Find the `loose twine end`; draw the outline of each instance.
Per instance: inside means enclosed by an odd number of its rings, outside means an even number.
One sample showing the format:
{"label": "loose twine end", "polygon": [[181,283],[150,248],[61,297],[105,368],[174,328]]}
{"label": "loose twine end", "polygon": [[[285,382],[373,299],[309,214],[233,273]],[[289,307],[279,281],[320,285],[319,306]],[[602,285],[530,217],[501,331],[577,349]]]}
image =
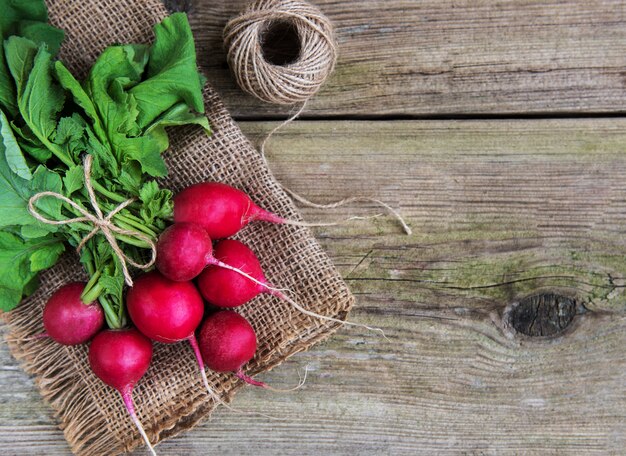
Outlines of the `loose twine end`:
{"label": "loose twine end", "polygon": [[[76,251],[80,252],[87,242],[100,231],[105,236],[121,265],[126,284],[132,288],[133,282],[128,269],[128,264],[143,270],[150,268],[156,262],[156,244],[150,237],[138,231],[123,229],[114,224],[111,219],[118,213],[133,202],[135,198],[128,199],[117,206],[105,216],[102,211],[97,201],[94,189],[91,183],[91,168],[93,157],[87,154],[84,160],[84,182],[89,195],[90,203],[95,213],[91,213],[72,200],[59,193],[48,191],[38,193],[29,198],[28,209],[32,216],[43,223],[53,225],[65,225],[83,222],[91,223],[94,227],[78,244]],[[51,220],[40,214],[35,206],[36,201],[44,197],[52,197],[62,201],[81,213],[82,217],[60,220]],[[138,263],[124,253],[115,238],[115,234],[126,235],[144,241],[149,245],[151,252],[151,259],[145,263]]]}
{"label": "loose twine end", "polygon": [[[386,209],[400,224],[407,235],[412,235],[412,230],[402,215],[388,204],[376,198],[358,196],[350,197],[334,202],[326,204],[319,204],[311,201],[305,198],[283,185],[279,183],[284,191],[289,194],[291,198],[308,207],[320,209],[331,209],[355,202],[369,202],[374,203]],[[278,131],[296,119],[303,111],[308,101],[304,101],[296,113],[291,116],[270,131],[260,144],[259,151],[262,159],[266,166],[270,168],[265,152],[265,146],[269,139]],[[286,221],[285,224],[289,224],[303,226],[335,226],[341,224],[337,222],[315,223],[292,221]],[[351,217],[346,220],[351,220],[369,218],[375,218],[379,216],[378,214],[370,217]]]}

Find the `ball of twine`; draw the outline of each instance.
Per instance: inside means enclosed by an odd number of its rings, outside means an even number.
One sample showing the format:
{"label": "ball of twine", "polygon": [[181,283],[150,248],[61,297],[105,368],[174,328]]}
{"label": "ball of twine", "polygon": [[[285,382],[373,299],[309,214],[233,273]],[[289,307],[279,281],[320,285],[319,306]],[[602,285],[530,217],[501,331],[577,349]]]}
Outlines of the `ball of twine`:
{"label": "ball of twine", "polygon": [[[224,41],[227,52],[227,60],[239,86],[246,92],[266,102],[278,104],[291,104],[308,100],[316,93],[333,70],[337,57],[337,47],[334,37],[334,30],[328,18],[316,7],[304,1],[298,0],[259,0],[252,4],[241,14],[230,21],[224,29]],[[270,62],[264,53],[264,38],[270,28],[277,24],[286,24],[296,30],[299,41],[299,53],[295,60],[283,65]]]}

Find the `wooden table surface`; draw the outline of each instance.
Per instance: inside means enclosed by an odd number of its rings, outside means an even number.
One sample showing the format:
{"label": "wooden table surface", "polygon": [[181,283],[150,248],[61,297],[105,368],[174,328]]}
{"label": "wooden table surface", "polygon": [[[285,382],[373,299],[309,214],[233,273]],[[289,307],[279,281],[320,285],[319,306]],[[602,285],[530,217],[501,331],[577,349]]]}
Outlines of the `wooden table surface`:
{"label": "wooden table surface", "polygon": [[[219,409],[207,423],[157,447],[159,455],[410,455],[455,454],[478,455],[614,455],[626,453],[626,120],[626,1],[554,0],[550,1],[398,0],[359,1],[317,0],[317,4],[336,24],[340,55],[336,71],[299,120],[280,131],[268,144],[268,158],[278,181],[314,201],[325,202],[352,195],[376,196],[402,211],[415,231],[409,238],[388,217],[314,230],[358,299],[351,320],[384,328],[388,338],[348,328],[261,378],[277,386],[292,386],[304,365],[311,367],[307,384],[298,392],[281,395],[249,387],[235,398],[236,407],[286,418],[279,422]],[[0,455],[69,455],[69,450],[47,406],[3,343],[0,347]],[[189,12],[199,47],[201,65],[246,134],[257,141],[290,111],[259,102],[239,92],[229,74],[221,46],[221,28],[246,2],[195,0],[167,2]],[[379,212],[373,205],[357,205],[338,210],[301,209],[306,220],[326,221]]]}

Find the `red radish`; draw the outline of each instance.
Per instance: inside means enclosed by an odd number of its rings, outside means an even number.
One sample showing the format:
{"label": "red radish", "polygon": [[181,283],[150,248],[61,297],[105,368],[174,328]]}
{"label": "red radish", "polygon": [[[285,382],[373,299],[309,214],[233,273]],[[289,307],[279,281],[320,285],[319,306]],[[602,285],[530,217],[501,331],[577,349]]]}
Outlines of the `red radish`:
{"label": "red radish", "polygon": [[217,243],[214,253],[216,259],[242,271],[257,281],[255,282],[231,270],[218,267],[208,267],[198,276],[197,285],[202,295],[209,303],[219,307],[228,308],[237,307],[246,303],[261,293],[277,294],[280,298],[281,293],[268,285],[260,264],[253,251],[242,242],[234,240],[224,240]]}
{"label": "red radish", "polygon": [[203,323],[199,332],[199,346],[203,358],[209,368],[217,372],[237,372],[249,361],[253,358],[257,348],[256,334],[252,326],[244,317],[233,311],[219,311],[209,316]]}
{"label": "red radish", "polygon": [[190,282],[176,282],[168,279],[155,270],[137,278],[127,294],[127,309],[131,319],[139,331],[153,340],[165,343],[175,343],[185,340],[189,341],[198,363],[204,384],[207,390],[215,399],[220,400],[209,386],[204,367],[204,363],[198,347],[195,332],[202,319],[204,311],[204,303],[196,287]]}
{"label": "red radish", "polygon": [[156,341],[167,343],[173,343],[195,337],[194,332],[202,320],[204,309],[204,304],[200,295],[192,282],[175,282],[168,279],[157,271],[153,271],[142,275],[135,280],[133,287],[129,289],[127,296],[127,309],[134,324],[144,335]]}
{"label": "red radish", "polygon": [[237,377],[249,384],[280,392],[292,391],[301,387],[306,380],[306,369],[304,377],[296,387],[285,390],[277,389],[250,377],[243,372],[243,366],[253,358],[257,348],[257,340],[255,331],[248,321],[242,316],[235,312],[226,310],[217,312],[208,317],[202,325],[198,336],[200,349],[203,358],[209,368],[217,372],[234,372]]}
{"label": "red radish", "polygon": [[208,264],[215,264],[216,260],[212,257],[212,241],[205,229],[194,223],[182,222],[173,224],[164,230],[159,237],[157,244],[157,251],[156,268],[168,279],[176,281],[187,281],[197,277]]}
{"label": "red radish", "polygon": [[[230,237],[236,233],[250,222],[256,220],[279,224],[285,224],[297,226],[333,226],[339,224],[335,222],[327,223],[309,223],[295,220],[287,219],[259,207],[244,192],[228,185],[216,182],[206,182],[190,186],[178,193],[174,198],[174,219],[175,223],[184,222],[191,222],[200,224],[207,232],[210,238],[214,240]],[[377,199],[366,197],[352,197],[328,204],[317,204],[309,201],[289,190],[285,189],[291,197],[310,207],[330,209],[349,203],[359,201],[372,202],[385,208],[400,222],[406,234],[411,235],[412,231],[399,213],[387,204]],[[346,221],[372,217],[350,217]]]}
{"label": "red radish", "polygon": [[254,204],[247,194],[235,188],[225,184],[216,182],[207,182],[191,185],[174,196],[174,219],[175,223],[184,222],[191,222],[199,224],[205,229],[211,239],[219,239],[231,236],[247,225],[250,221],[259,220],[274,223],[290,223],[290,221],[263,209]]}
{"label": "red radish", "polygon": [[157,456],[136,414],[132,398],[132,391],[134,386],[145,373],[150,365],[152,354],[152,344],[150,340],[134,329],[125,329],[123,330],[105,330],[96,335],[89,347],[89,362],[92,370],[103,382],[117,390],[121,395],[125,406],[133,422],[136,426],[149,449],[152,455]]}
{"label": "red radish", "polygon": [[63,285],[53,293],[45,305],[43,313],[43,322],[46,332],[40,337],[48,336],[57,342],[64,345],[73,345],[85,343],[93,337],[103,326],[105,319],[103,309],[97,301],[89,304],[82,302],[81,296],[86,284],[81,282],[76,282]]}
{"label": "red radish", "polygon": [[[304,308],[280,290],[270,285],[266,280],[258,259],[252,250],[240,241],[227,239],[219,242],[213,252],[214,257],[220,262],[218,266],[210,265],[198,276],[197,284],[201,294],[209,303],[218,307],[227,308],[237,307],[246,303],[261,293],[267,293],[287,302],[301,312],[309,316],[348,325],[358,326],[383,333],[381,329],[341,320],[312,312]],[[222,265],[230,265],[230,269],[225,269]]]}
{"label": "red radish", "polygon": [[253,358],[257,347],[256,333],[250,324],[245,318],[233,311],[220,311],[206,318],[199,332],[199,345],[202,356],[208,367],[217,372],[234,372],[239,378],[252,385],[268,388],[267,384],[252,379],[243,372],[243,366]]}

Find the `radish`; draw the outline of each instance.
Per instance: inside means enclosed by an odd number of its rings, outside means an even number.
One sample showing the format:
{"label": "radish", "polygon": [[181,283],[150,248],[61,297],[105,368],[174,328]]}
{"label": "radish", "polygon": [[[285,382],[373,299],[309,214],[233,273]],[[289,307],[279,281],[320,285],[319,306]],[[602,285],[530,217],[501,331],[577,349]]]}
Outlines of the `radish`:
{"label": "radish", "polygon": [[199,334],[199,346],[203,358],[209,368],[217,372],[236,372],[238,376],[243,366],[254,357],[257,347],[256,333],[250,324],[244,317],[233,311],[218,311],[207,318],[202,325]]}
{"label": "radish", "polygon": [[[267,282],[258,259],[252,250],[240,241],[227,239],[219,242],[212,253],[219,263],[215,265],[210,265],[197,277],[197,286],[205,300],[215,306],[225,308],[237,307],[246,303],[261,293],[267,293],[287,302],[301,312],[312,317],[347,325],[358,326],[383,333],[381,329],[341,320],[313,312],[305,309],[281,290],[274,287]],[[226,269],[223,265],[230,266]]]}
{"label": "radish", "polygon": [[269,389],[273,389],[263,382],[256,381],[243,372],[243,366],[253,358],[257,348],[257,340],[255,330],[244,317],[233,311],[219,311],[208,317],[203,323],[199,332],[199,345],[202,356],[208,367],[217,372],[234,372],[237,377],[249,384]]}
{"label": "radish", "polygon": [[157,244],[157,251],[156,268],[168,279],[176,281],[187,281],[197,277],[208,264],[217,264],[217,260],[212,256],[212,241],[205,229],[194,223],[182,222],[173,224],[164,230],[159,237]]}
{"label": "radish", "polygon": [[232,236],[254,219],[280,224],[292,222],[259,207],[242,191],[228,185],[216,182],[206,182],[189,186],[174,196],[174,219],[175,223],[184,222],[191,222],[199,224],[205,229],[211,239],[215,240]]}
{"label": "radish", "polygon": [[260,264],[253,251],[240,241],[234,240],[223,240],[217,243],[214,253],[216,259],[247,274],[249,278],[228,269],[208,266],[199,276],[197,282],[199,290],[206,301],[218,307],[229,308],[241,306],[260,294],[266,292],[282,298],[282,293],[273,289],[267,282]]}
{"label": "radish", "polygon": [[211,396],[222,403],[221,399],[210,388],[195,335],[195,331],[201,322],[204,311],[204,303],[196,287],[190,282],[177,282],[168,279],[155,270],[137,278],[127,294],[127,308],[131,319],[139,331],[152,340],[165,343],[174,343],[186,340],[190,343],[196,358],[201,374],[204,385]]}
{"label": "radish", "polygon": [[[199,293],[192,282],[177,282],[169,280],[157,271],[153,271],[143,275],[135,280],[133,287],[127,293],[127,308],[131,319],[139,331],[152,340],[165,343],[174,343],[185,340],[189,341],[195,355],[206,390],[213,399],[230,410],[239,413],[245,412],[232,408],[221,399],[209,385],[205,370],[204,362],[196,340],[195,331],[202,320],[204,309],[204,303]],[[269,415],[259,414],[271,419],[277,419]]]}
{"label": "radish", "polygon": [[102,327],[105,321],[103,309],[98,302],[85,303],[80,299],[86,284],[81,282],[75,282],[63,285],[51,295],[45,306],[43,312],[43,323],[46,332],[37,337],[48,336],[57,342],[64,345],[75,345],[84,343],[91,339]]}
{"label": "radish", "polygon": [[89,362],[92,370],[103,382],[117,390],[121,395],[125,406],[133,422],[136,426],[152,455],[157,456],[136,414],[132,398],[133,387],[146,372],[150,364],[152,356],[152,342],[135,329],[125,329],[123,330],[104,330],[95,336],[89,347]]}

